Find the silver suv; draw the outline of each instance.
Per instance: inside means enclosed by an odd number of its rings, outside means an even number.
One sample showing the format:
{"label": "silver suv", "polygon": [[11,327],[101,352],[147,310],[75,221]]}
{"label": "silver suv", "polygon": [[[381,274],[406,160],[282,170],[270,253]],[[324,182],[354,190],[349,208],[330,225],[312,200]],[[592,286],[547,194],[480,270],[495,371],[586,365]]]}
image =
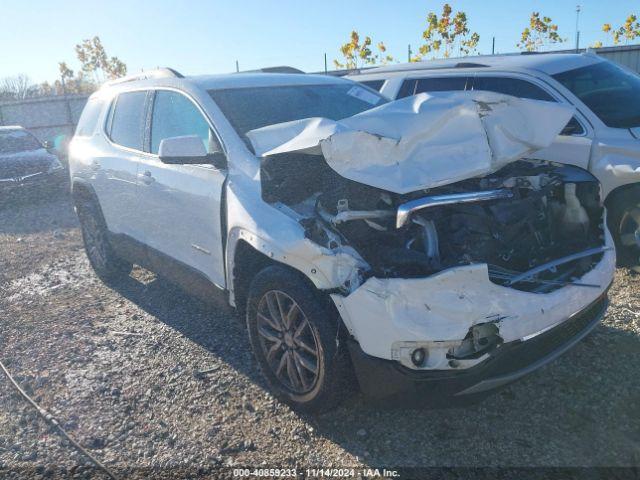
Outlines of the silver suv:
{"label": "silver suv", "polygon": [[101,278],[112,283],[130,273],[133,262],[154,271],[207,300],[216,298],[236,308],[244,317],[255,358],[275,396],[303,410],[329,409],[357,383],[370,398],[398,403],[440,404],[480,398],[559,356],[593,329],[605,311],[615,260],[611,238],[604,223],[598,181],[581,167],[526,159],[530,151],[547,146],[573,113],[567,107],[492,94],[449,94],[436,97],[418,96],[394,102],[352,81],[323,76],[284,74],[239,74],[186,78],[169,69],[111,82],[89,98],[69,150],[72,193],[90,263]]}

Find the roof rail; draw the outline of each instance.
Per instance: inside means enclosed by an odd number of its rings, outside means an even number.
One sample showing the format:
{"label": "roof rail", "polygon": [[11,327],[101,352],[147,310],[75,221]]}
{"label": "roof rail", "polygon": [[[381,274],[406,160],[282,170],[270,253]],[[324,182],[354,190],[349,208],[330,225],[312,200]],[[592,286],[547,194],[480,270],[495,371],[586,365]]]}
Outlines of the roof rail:
{"label": "roof rail", "polygon": [[454,65],[454,68],[487,68],[488,66],[489,65],[479,63],[471,62],[459,62]]}
{"label": "roof rail", "polygon": [[134,81],[150,79],[165,78],[184,78],[184,76],[172,68],[165,67],[141,72],[137,74],[133,74],[106,82],[105,84],[110,86]]}
{"label": "roof rail", "polygon": [[300,74],[304,74],[305,72],[301,70],[294,67],[288,66],[275,66],[273,67],[266,67],[253,70],[249,70],[240,72],[238,73],[283,73]]}
{"label": "roof rail", "polygon": [[[454,64],[446,63],[438,63],[440,60],[432,60],[436,63],[432,66],[429,61],[424,61],[423,61],[402,65],[411,66],[415,69],[424,70],[446,70],[454,68],[459,69],[488,68],[489,65],[482,63],[461,61]],[[380,68],[385,68],[385,66],[376,66],[372,67],[366,67],[357,69],[330,71],[326,73],[335,76],[355,75],[371,73],[368,70]],[[394,71],[393,65],[387,65],[386,67],[393,71]],[[412,68],[405,68],[408,70]]]}

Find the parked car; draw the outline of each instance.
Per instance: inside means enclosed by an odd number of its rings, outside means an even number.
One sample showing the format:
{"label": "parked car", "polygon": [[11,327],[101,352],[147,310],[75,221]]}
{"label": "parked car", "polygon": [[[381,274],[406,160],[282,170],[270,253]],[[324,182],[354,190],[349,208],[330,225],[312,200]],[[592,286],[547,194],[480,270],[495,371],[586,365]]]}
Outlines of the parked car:
{"label": "parked car", "polygon": [[383,96],[352,81],[327,76],[259,73],[185,77],[168,68],[112,82],[90,96],[69,149],[72,192],[89,261],[99,276],[110,283],[128,275],[135,262],[205,298],[221,298],[244,316],[253,353],[274,395],[304,411],[331,409],[352,385],[353,370],[365,395],[378,401],[435,405],[478,399],[556,358],[590,332],[604,313],[615,266],[615,252],[604,219],[597,180],[582,167],[522,158],[552,142],[574,111],[564,106],[488,93],[421,95],[389,103]]}
{"label": "parked car", "polygon": [[64,186],[67,175],[57,157],[48,151],[45,145],[40,142],[32,133],[20,126],[0,126],[0,195],[4,199],[9,193],[18,191],[22,193],[30,192],[39,195],[46,195],[54,189]]}
{"label": "parked car", "polygon": [[589,170],[601,181],[608,214],[608,222],[616,244],[619,263],[640,270],[640,119],[640,75],[591,53],[571,54],[499,55],[428,61],[375,68],[356,73],[348,77],[378,90],[390,99],[397,99],[423,92],[452,91],[490,91],[532,99],[555,102],[574,106],[577,112],[550,148],[536,152],[536,158],[567,162]]}

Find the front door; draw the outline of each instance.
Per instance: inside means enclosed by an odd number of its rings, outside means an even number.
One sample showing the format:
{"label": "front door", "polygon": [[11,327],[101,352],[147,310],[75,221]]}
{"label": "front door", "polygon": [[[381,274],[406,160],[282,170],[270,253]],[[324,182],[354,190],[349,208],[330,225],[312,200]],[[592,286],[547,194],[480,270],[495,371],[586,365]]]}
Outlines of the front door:
{"label": "front door", "polygon": [[[220,149],[218,139],[200,109],[190,98],[179,92],[171,90],[157,90],[153,100],[149,145],[150,154],[141,158],[138,170],[139,188],[139,208],[145,224],[145,242],[150,248],[151,257],[156,252],[155,261],[175,261],[177,269],[181,266],[203,275],[210,281],[221,287],[225,286],[222,240],[221,203],[226,171],[209,165],[171,165],[162,163],[157,155],[161,141],[166,138],[188,135],[199,135],[209,153]],[[157,269],[163,272],[166,264]]]}

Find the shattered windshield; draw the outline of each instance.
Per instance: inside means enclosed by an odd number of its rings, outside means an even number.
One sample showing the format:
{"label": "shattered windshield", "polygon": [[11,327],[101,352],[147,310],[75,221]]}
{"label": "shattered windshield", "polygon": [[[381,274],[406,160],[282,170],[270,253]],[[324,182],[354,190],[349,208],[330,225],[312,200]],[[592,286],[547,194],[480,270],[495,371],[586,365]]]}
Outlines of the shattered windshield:
{"label": "shattered windshield", "polygon": [[640,76],[630,72],[610,62],[603,61],[599,63],[563,72],[552,76],[559,82],[573,93],[590,109],[595,113],[605,125],[615,128],[632,128],[640,126]]}
{"label": "shattered windshield", "polygon": [[221,89],[208,92],[241,137],[246,138],[246,132],[269,125],[314,117],[322,117],[334,120],[338,120],[352,116],[387,102],[381,95],[369,89],[348,83],[328,85],[300,85]]}
{"label": "shattered windshield", "polygon": [[13,130],[6,132],[0,132],[0,154],[11,154],[26,151],[33,151],[42,148],[42,146],[34,136],[27,132],[22,130]]}

